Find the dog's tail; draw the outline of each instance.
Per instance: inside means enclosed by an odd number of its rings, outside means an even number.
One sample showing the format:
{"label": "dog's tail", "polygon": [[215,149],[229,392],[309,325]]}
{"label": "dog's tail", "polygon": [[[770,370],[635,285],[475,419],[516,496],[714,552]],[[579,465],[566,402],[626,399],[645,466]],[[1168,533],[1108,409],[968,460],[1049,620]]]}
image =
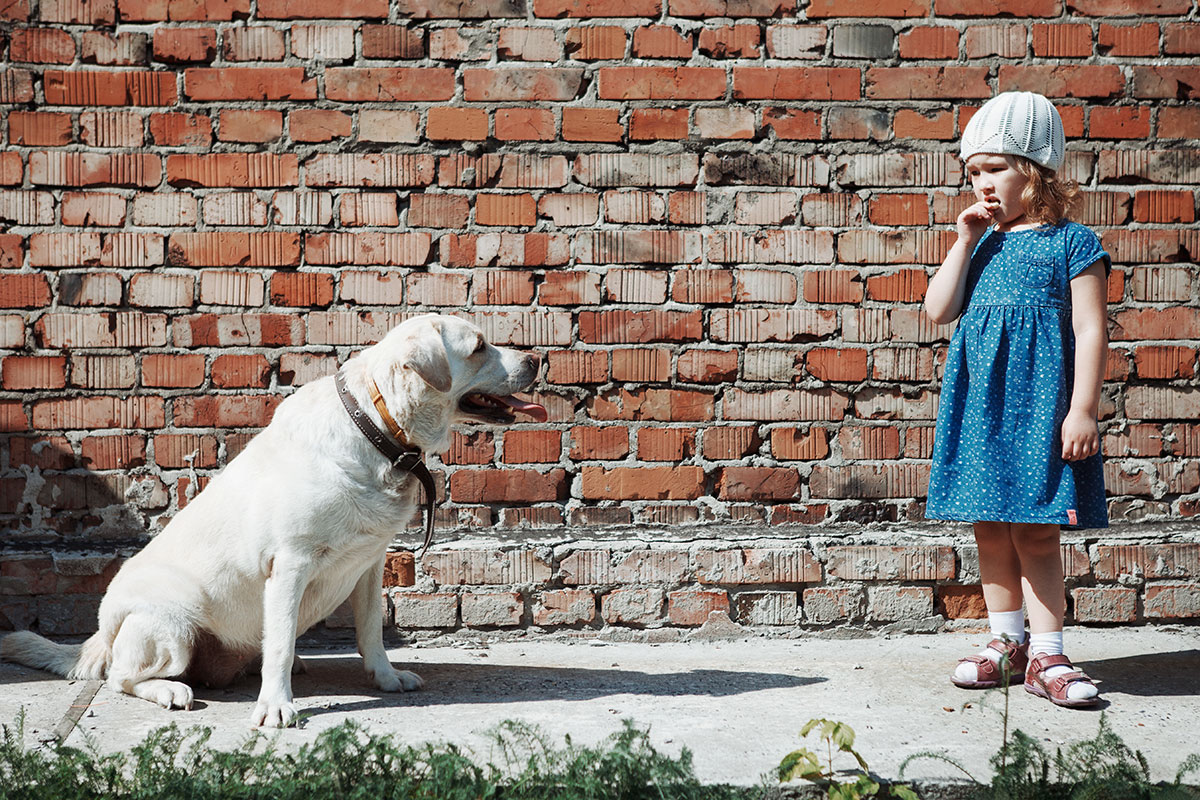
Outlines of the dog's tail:
{"label": "dog's tail", "polygon": [[103,678],[111,658],[111,651],[104,637],[99,634],[93,636],[82,644],[72,645],[58,644],[30,631],[19,631],[0,639],[0,658],[34,668],[42,669],[73,680],[95,680]]}

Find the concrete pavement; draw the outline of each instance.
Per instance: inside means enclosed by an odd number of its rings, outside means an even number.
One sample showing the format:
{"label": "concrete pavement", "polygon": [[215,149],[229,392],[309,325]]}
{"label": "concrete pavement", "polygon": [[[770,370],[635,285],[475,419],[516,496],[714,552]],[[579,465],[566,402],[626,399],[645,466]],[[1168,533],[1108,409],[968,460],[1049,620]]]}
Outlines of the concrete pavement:
{"label": "concrete pavement", "polygon": [[[794,639],[750,638],[662,643],[616,642],[582,635],[571,638],[436,639],[389,650],[395,665],[417,671],[427,683],[424,691],[392,696],[370,688],[352,647],[303,650],[309,671],[293,681],[298,706],[310,714],[302,728],[278,732],[282,746],[295,746],[350,718],[411,744],[433,741],[455,742],[474,748],[483,760],[489,757],[484,731],[509,718],[538,724],[559,745],[567,733],[578,743],[593,743],[618,730],[624,717],[650,728],[654,746],[673,754],[685,746],[694,752],[696,772],[704,781],[752,784],[801,743],[796,733],[809,718],[822,717],[848,722],[858,734],[857,748],[877,774],[894,779],[901,761],[920,750],[949,753],[982,780],[991,775],[987,760],[999,748],[1002,695],[956,689],[947,680],[955,660],[986,643],[986,635],[959,633],[888,635],[836,630]],[[1200,749],[1200,626],[1166,626],[1154,628],[1072,629],[1067,631],[1068,652],[1100,683],[1108,720],[1127,744],[1147,755],[1155,780],[1171,779],[1185,756]],[[10,723],[24,707],[30,742],[67,728],[72,711],[80,718],[65,741],[80,745],[89,734],[106,749],[127,748],[155,728],[173,722],[213,727],[213,746],[230,749],[244,740],[259,681],[255,675],[224,691],[198,691],[195,710],[170,712],[101,687],[90,702],[71,708],[87,684],[67,682],[24,667],[0,663],[0,722]],[[1100,713],[1059,709],[1017,687],[1011,692],[1011,724],[1053,748],[1094,736]],[[909,778],[957,778],[950,766],[926,760],[910,767]]]}

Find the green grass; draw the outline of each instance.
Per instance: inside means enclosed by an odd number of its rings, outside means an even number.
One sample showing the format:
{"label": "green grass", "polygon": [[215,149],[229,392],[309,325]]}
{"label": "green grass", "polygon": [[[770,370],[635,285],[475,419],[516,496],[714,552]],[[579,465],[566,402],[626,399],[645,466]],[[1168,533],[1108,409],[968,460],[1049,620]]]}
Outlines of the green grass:
{"label": "green grass", "polygon": [[59,744],[41,748],[23,747],[23,719],[13,727],[4,726],[0,752],[0,799],[69,800],[86,798],[224,800],[478,800],[741,800],[762,797],[762,790],[702,784],[695,776],[689,750],[674,758],[654,750],[647,732],[626,721],[622,729],[597,747],[579,747],[568,739],[563,747],[552,747],[537,730],[520,723],[506,722],[491,734],[499,762],[481,766],[462,750],[451,744],[403,745],[350,721],[320,734],[314,742],[295,751],[280,750],[262,734],[252,734],[240,748],[224,752],[208,746],[211,728],[160,728],[127,753],[104,753],[93,743],[84,750]]}

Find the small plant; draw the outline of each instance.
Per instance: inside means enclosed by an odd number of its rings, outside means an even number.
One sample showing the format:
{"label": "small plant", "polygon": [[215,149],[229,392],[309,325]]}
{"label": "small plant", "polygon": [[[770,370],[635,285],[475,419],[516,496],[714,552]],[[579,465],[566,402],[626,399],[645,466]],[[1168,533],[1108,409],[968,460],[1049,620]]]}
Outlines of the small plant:
{"label": "small plant", "polygon": [[[799,735],[803,738],[813,731],[819,729],[818,737],[825,742],[826,761],[823,767],[819,756],[810,749],[800,749],[785,755],[777,770],[779,781],[784,782],[795,779],[805,779],[826,789],[829,800],[859,800],[863,798],[880,796],[882,784],[871,776],[866,761],[853,747],[855,736],[853,729],[847,724],[825,719],[811,719],[803,726]],[[833,764],[835,748],[838,753],[847,753],[855,759],[861,771],[835,770]],[[888,795],[906,800],[919,800],[918,795],[909,786],[893,785],[888,788]],[[853,781],[843,781],[838,779],[839,772],[850,772]]]}

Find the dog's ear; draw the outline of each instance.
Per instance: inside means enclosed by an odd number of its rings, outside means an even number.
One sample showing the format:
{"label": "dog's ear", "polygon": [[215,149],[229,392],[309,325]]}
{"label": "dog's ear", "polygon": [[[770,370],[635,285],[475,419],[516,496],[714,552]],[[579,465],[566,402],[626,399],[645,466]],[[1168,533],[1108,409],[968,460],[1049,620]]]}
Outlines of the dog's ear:
{"label": "dog's ear", "polygon": [[433,332],[409,339],[401,354],[400,366],[410,368],[429,385],[440,392],[448,392],[451,387],[451,372],[447,354],[441,335],[441,327],[439,321],[432,322]]}

